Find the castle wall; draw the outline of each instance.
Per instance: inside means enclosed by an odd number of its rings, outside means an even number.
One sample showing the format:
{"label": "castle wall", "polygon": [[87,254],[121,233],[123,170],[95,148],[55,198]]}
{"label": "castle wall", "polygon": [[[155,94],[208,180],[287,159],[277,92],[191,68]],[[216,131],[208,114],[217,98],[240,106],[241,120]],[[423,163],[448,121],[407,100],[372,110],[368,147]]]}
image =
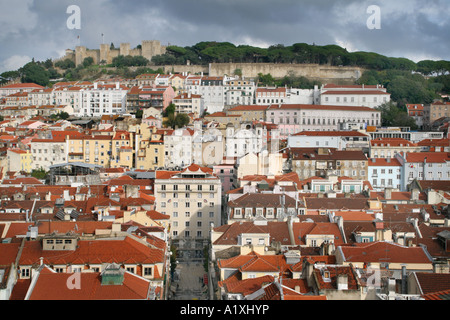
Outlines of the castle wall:
{"label": "castle wall", "polygon": [[209,67],[209,75],[212,76],[233,75],[236,69],[240,69],[242,72],[242,76],[248,78],[257,78],[259,73],[266,74],[270,74],[275,78],[281,78],[291,73],[297,76],[303,76],[309,79],[318,80],[325,82],[353,82],[361,77],[364,69],[357,67],[342,67],[312,64],[286,64],[264,63],[211,63]]}
{"label": "castle wall", "polygon": [[86,57],[91,57],[94,59],[94,63],[97,64],[103,60],[107,62],[107,64],[111,64],[113,59],[120,55],[127,56],[127,55],[134,56],[142,56],[146,58],[151,61],[152,57],[156,55],[164,54],[166,51],[166,47],[161,45],[160,41],[153,40],[151,41],[143,41],[141,45],[143,49],[131,49],[129,43],[124,43],[120,44],[120,49],[115,49],[111,50],[110,45],[104,44],[100,44],[100,49],[90,50],[83,46],[77,46],[73,55],[66,53],[66,56],[62,58],[63,60],[69,58],[74,61],[76,65],[81,65]]}

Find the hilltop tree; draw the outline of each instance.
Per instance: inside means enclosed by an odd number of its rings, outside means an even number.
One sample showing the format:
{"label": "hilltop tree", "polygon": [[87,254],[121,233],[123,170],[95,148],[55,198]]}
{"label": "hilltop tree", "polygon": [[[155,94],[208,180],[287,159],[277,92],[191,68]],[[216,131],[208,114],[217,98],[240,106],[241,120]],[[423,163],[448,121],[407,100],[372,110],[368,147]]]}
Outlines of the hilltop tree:
{"label": "hilltop tree", "polygon": [[26,65],[19,69],[19,71],[21,75],[21,79],[22,83],[35,83],[42,86],[47,86],[49,83],[49,78],[50,80],[49,74],[46,69],[39,64],[33,61],[31,62],[26,64]]}

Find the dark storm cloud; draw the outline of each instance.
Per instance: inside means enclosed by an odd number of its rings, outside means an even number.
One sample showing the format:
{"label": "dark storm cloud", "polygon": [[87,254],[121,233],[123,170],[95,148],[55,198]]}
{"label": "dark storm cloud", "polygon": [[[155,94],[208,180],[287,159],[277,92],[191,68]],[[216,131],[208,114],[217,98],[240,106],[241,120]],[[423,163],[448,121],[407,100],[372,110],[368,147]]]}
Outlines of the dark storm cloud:
{"label": "dark storm cloud", "polygon": [[[14,1],[0,0],[0,46],[0,72],[34,57],[39,60],[60,57],[68,47],[73,49],[79,42],[89,48],[98,48],[102,40],[117,46],[122,42],[128,42],[134,47],[144,40],[159,40],[164,44],[169,43],[182,46],[190,46],[202,41],[227,41],[237,44],[246,44],[258,46],[268,46],[273,44],[314,43],[321,45],[332,44],[342,45],[349,50],[371,51],[390,56],[402,56],[416,60],[428,58],[450,60],[449,11],[448,0],[430,0],[426,1],[412,0],[391,1],[383,0],[236,0],[94,0],[20,0]],[[365,24],[369,16],[366,9],[371,5],[378,5],[381,9],[381,30],[369,30]],[[79,5],[81,12],[81,30],[68,30],[66,23],[69,16],[66,12],[69,5]]]}

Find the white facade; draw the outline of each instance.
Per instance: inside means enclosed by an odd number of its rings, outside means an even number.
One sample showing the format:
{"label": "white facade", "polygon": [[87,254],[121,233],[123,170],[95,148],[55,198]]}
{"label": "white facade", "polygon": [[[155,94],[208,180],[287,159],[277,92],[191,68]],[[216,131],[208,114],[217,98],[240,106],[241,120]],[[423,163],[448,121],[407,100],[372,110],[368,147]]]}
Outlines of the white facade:
{"label": "white facade", "polygon": [[31,151],[33,158],[33,163],[32,165],[33,169],[43,169],[47,170],[50,166],[67,162],[68,157],[67,146],[66,141],[51,140],[39,139],[33,139],[31,142]]}
{"label": "white facade", "polygon": [[193,145],[195,132],[191,129],[178,129],[169,134],[164,135],[165,167],[168,168],[183,167],[188,166],[193,163]]}
{"label": "white facade", "polygon": [[196,165],[192,165],[178,174],[173,175],[169,178],[159,179],[155,178],[155,187],[156,209],[157,211],[170,216],[171,232],[172,239],[204,239],[208,238],[211,225],[217,226],[221,226],[221,184],[220,179],[213,175],[207,170]]}
{"label": "white facade", "polygon": [[72,107],[76,115],[83,115],[81,111],[82,101],[82,89],[79,87],[62,87],[54,90],[53,91],[51,100],[51,104],[64,105],[68,105]]}
{"label": "white facade", "polygon": [[371,108],[375,108],[385,103],[390,102],[390,95],[384,87],[380,85],[367,85],[339,86],[330,84],[322,86],[320,97],[320,105],[359,106],[367,107]]}
{"label": "white facade", "polygon": [[396,191],[404,191],[403,180],[403,168],[400,162],[396,158],[390,159],[382,159],[378,158],[369,160],[368,165],[368,180],[371,184],[374,190],[381,192],[386,188],[391,188]]}
{"label": "white facade", "polygon": [[247,126],[243,123],[241,128],[236,130],[234,126],[228,126],[226,132],[226,148],[225,155],[228,157],[241,157],[249,153],[253,153],[257,154],[264,150],[267,145],[267,129],[259,126],[254,129]]}
{"label": "white facade", "polygon": [[40,90],[35,90],[29,93],[28,96],[28,100],[30,105],[33,106],[37,106],[50,105],[54,104],[53,101],[53,90],[51,89],[38,89]]}
{"label": "white facade", "polygon": [[82,93],[82,98],[81,105],[79,109],[79,116],[98,117],[104,115],[113,115],[124,114],[126,111],[126,104],[128,88],[122,87],[117,84],[114,86],[99,86],[96,82],[93,87],[80,90]]}
{"label": "white facade", "polygon": [[196,117],[200,117],[203,113],[204,109],[204,100],[202,96],[189,93],[185,93],[178,96],[174,98],[172,102],[176,107],[176,113],[184,113],[188,114],[193,113]]}

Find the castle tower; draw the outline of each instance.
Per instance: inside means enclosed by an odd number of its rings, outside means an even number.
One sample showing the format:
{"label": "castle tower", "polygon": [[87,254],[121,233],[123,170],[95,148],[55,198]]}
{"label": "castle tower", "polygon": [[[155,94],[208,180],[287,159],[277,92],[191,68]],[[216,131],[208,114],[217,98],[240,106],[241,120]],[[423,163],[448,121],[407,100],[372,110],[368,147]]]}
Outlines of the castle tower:
{"label": "castle tower", "polygon": [[130,54],[130,44],[128,43],[121,43],[120,46],[120,55],[125,56],[131,55]]}
{"label": "castle tower", "polygon": [[106,44],[101,44],[100,47],[100,61],[98,62],[104,61],[108,64],[112,63],[112,59],[110,59],[110,45]]}
{"label": "castle tower", "polygon": [[82,46],[77,46],[75,50],[75,65],[77,66],[82,64],[84,60],[87,56],[86,51],[86,47]]}
{"label": "castle tower", "polygon": [[154,56],[164,54],[166,51],[166,47],[162,46],[161,45],[160,41],[154,40],[144,40],[146,41],[142,41],[142,56],[149,60],[151,60]]}

